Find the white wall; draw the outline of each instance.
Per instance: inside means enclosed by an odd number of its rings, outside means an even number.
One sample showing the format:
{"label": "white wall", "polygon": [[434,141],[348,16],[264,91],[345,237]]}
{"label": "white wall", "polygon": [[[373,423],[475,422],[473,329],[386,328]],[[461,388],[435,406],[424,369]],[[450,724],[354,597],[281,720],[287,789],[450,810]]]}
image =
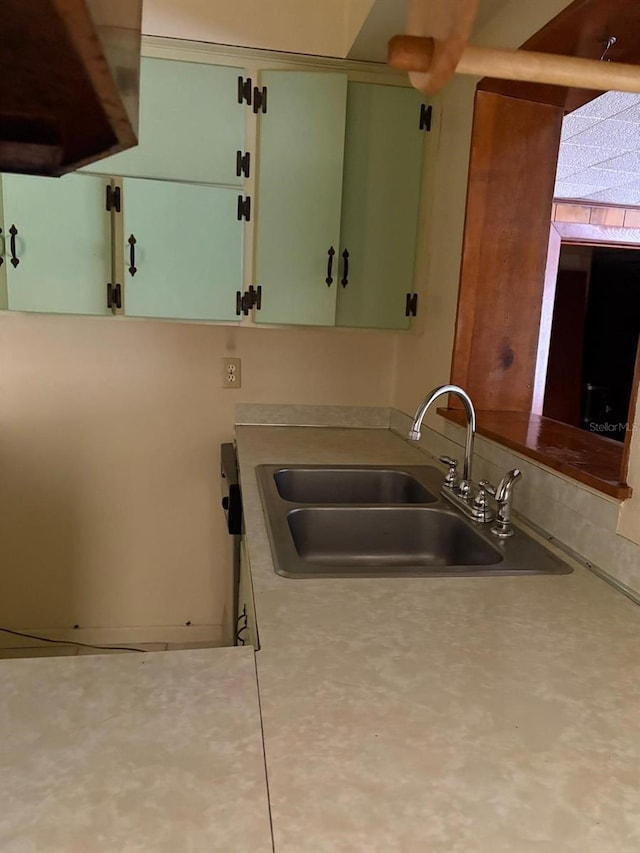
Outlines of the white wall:
{"label": "white wall", "polygon": [[[230,623],[230,544],[220,507],[219,443],[233,439],[235,405],[238,401],[358,405],[390,405],[394,359],[393,333],[303,329],[277,330],[138,321],[122,318],[87,318],[0,313],[0,323],[0,626],[45,630],[81,625],[93,642],[221,640]],[[242,358],[242,389],[221,389],[221,357],[231,353]],[[181,638],[180,626],[189,620],[195,625]]]}
{"label": "white wall", "polygon": [[324,0],[317,2],[293,0],[186,0],[145,0],[143,7],[143,34],[289,52],[336,57],[345,57],[375,0]]}

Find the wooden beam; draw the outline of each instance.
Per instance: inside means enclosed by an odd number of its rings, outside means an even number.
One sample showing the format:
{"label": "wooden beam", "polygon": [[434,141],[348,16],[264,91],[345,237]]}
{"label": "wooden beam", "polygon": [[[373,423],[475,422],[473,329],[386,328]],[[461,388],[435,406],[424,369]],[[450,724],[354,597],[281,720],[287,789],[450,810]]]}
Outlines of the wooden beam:
{"label": "wooden beam", "polygon": [[[635,0],[575,0],[522,45],[521,49],[598,60],[602,57],[608,36],[615,36],[617,40],[607,53],[607,58],[612,62],[640,64],[640,4]],[[597,91],[534,83],[505,81],[487,77],[480,80],[479,89],[522,99],[559,106],[568,111],[574,110],[601,94],[602,90]]]}

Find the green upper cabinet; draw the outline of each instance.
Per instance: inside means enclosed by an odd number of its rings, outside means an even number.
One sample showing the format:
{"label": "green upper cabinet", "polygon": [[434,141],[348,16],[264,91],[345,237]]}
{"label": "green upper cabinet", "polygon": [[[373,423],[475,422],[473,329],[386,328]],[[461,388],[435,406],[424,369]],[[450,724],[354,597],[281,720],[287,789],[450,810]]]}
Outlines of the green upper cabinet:
{"label": "green upper cabinet", "polygon": [[[262,308],[256,315],[256,322],[264,323],[334,325],[338,271],[338,259],[347,87],[347,76],[341,73],[268,71],[261,74],[261,84],[268,87],[268,112],[259,116],[259,162],[257,190],[255,281],[263,290]],[[332,256],[331,275],[328,262]]]}
{"label": "green upper cabinet", "polygon": [[236,313],[236,292],[242,290],[243,226],[237,219],[237,190],[193,184],[138,179],[124,179],[123,185],[124,248],[125,256],[125,313],[132,316],[203,320],[238,320]]}
{"label": "green upper cabinet", "polygon": [[77,314],[107,314],[107,284],[111,279],[111,234],[110,215],[105,208],[105,189],[108,182],[104,178],[70,174],[60,178],[49,178],[14,175],[2,175],[2,226],[4,242],[4,306],[19,311]]}
{"label": "green upper cabinet", "polygon": [[413,89],[389,85],[348,82],[344,74],[305,72],[265,72],[261,81],[268,86],[268,114],[260,115],[257,198],[255,282],[263,288],[262,309],[255,314],[257,323],[305,324],[398,329],[408,328],[407,297],[413,290],[414,265],[425,132],[419,128],[423,98]]}
{"label": "green upper cabinet", "polygon": [[[419,127],[422,96],[413,89],[382,85],[349,82],[348,94],[340,251],[341,270],[335,323],[341,326],[400,329],[409,327],[409,320],[405,315],[407,293],[412,292],[424,138],[425,134]],[[348,251],[348,277],[344,276],[344,262],[341,254]]]}
{"label": "green upper cabinet", "polygon": [[126,176],[155,178],[240,186],[244,180],[236,175],[236,151],[243,150],[246,107],[238,103],[238,77],[243,74],[242,69],[206,64],[143,57],[141,64],[139,146],[87,166],[87,171]]}

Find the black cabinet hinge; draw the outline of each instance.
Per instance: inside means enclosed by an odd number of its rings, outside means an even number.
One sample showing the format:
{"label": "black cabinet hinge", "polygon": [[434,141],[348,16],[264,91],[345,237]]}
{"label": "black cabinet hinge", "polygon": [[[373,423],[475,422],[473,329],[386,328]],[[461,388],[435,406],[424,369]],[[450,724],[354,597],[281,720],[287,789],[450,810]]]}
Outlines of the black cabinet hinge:
{"label": "black cabinet hinge", "polygon": [[121,210],[121,191],[119,186],[112,187],[111,185],[106,185],[106,209],[109,213],[112,209],[119,213]]}
{"label": "black cabinet hinge", "polygon": [[432,120],[432,105],[421,104],[420,110],[419,125],[419,129],[427,132],[431,132]]}
{"label": "black cabinet hinge", "polygon": [[253,111],[256,115],[258,112],[267,113],[267,87],[265,85],[260,89],[254,86],[253,93]]}
{"label": "black cabinet hinge", "polygon": [[239,177],[243,176],[249,179],[250,175],[250,161],[251,157],[250,152],[245,152],[244,155],[240,149],[236,153],[236,175]]}
{"label": "black cabinet hinge", "polygon": [[262,289],[259,284],[255,290],[252,285],[248,289],[248,293],[253,303],[253,307],[257,310],[261,310]]}
{"label": "black cabinet hinge", "polygon": [[236,315],[240,316],[241,314],[248,315],[250,310],[255,307],[257,311],[261,309],[262,291],[261,285],[255,288],[251,285],[246,292],[236,291]]}
{"label": "black cabinet hinge", "polygon": [[252,79],[250,78],[245,79],[239,75],[237,83],[237,100],[240,105],[245,101],[247,105],[251,105],[252,101]]}
{"label": "black cabinet hinge", "polygon": [[416,317],[417,315],[418,293],[406,293],[405,317]]}
{"label": "black cabinet hinge", "polygon": [[251,199],[250,195],[245,198],[241,195],[238,196],[237,211],[237,217],[238,221],[244,220],[249,222],[251,218]]}
{"label": "black cabinet hinge", "polygon": [[122,309],[121,285],[117,284],[107,283],[107,307],[110,309]]}

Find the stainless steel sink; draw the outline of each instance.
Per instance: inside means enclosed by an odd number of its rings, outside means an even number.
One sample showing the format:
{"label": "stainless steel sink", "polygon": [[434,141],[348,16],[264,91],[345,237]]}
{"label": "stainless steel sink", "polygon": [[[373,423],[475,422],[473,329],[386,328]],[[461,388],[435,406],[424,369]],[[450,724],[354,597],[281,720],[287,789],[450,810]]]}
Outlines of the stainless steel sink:
{"label": "stainless steel sink", "polygon": [[280,497],[290,502],[316,504],[421,504],[436,502],[438,498],[407,471],[385,468],[346,468],[342,467],[326,468],[293,468],[289,467],[276,471],[273,476]]}
{"label": "stainless steel sink", "polygon": [[489,525],[471,522],[438,495],[444,475],[433,466],[321,466],[258,466],[257,473],[276,573],[292,578],[414,577],[455,577],[569,573],[572,569],[519,529],[510,539],[501,540],[490,534]]}
{"label": "stainless steel sink", "polygon": [[309,507],[289,511],[287,518],[293,541],[299,556],[307,563],[337,568],[336,574],[344,574],[345,569],[353,573],[405,568],[413,570],[418,567],[433,568],[466,566],[493,566],[502,562],[502,553],[451,511],[421,507],[351,507],[347,508]]}

